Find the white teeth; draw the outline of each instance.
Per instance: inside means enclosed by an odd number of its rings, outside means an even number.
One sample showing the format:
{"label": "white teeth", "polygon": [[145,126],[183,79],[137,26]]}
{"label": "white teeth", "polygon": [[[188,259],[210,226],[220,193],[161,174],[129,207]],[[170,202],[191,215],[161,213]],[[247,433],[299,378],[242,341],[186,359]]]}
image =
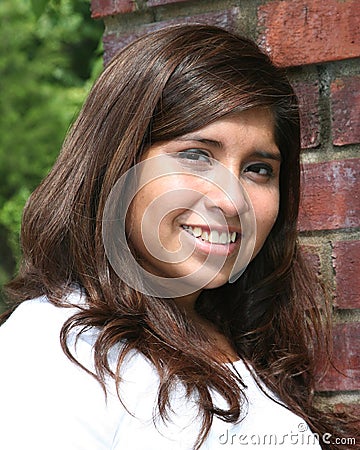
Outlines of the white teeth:
{"label": "white teeth", "polygon": [[229,243],[228,239],[229,237],[229,233],[222,232],[219,238],[219,243],[221,244],[225,244]]}
{"label": "white teeth", "polygon": [[206,241],[210,240],[209,239],[209,235],[207,231],[205,231],[201,234],[201,238]]}
{"label": "white teeth", "polygon": [[202,240],[207,241],[214,244],[220,244],[225,245],[230,243],[230,242],[234,243],[236,241],[237,233],[235,232],[230,233],[228,232],[222,232],[220,233],[216,230],[212,230],[209,234],[207,231],[203,231],[198,225],[194,227],[186,225],[181,226],[188,232],[192,235],[197,238],[201,238]]}
{"label": "white teeth", "polygon": [[209,237],[209,242],[212,243],[218,244],[219,242],[219,235],[218,231],[214,230],[215,231],[211,231]]}

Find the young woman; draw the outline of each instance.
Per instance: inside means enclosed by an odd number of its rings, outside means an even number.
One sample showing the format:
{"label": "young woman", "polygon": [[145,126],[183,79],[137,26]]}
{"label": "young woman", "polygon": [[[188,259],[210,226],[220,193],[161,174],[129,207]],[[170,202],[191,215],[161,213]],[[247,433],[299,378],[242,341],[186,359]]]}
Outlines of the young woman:
{"label": "young woman", "polygon": [[298,250],[296,229],[299,201],[299,122],[296,98],[286,78],[252,42],[215,27],[199,25],[171,27],[143,37],[120,52],[100,76],[70,132],[54,168],[31,197],[25,209],[22,230],[23,263],[19,275],[7,288],[17,307],[4,316],[0,334],[1,381],[0,424],[0,447],[6,449],[57,450],[214,449],[244,445],[260,448],[341,448],[334,440],[349,430],[344,420],[313,407],[315,364],[326,349],[327,330],[323,325],[321,294],[306,270]]}

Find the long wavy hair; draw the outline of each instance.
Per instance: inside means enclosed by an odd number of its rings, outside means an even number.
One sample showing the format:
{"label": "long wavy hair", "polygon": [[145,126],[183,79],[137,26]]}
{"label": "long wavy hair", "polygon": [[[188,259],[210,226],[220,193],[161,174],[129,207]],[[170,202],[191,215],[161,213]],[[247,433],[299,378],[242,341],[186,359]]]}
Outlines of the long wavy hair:
{"label": "long wavy hair", "polygon": [[[145,36],[126,47],[113,59],[93,87],[76,121],[69,132],[58,159],[50,173],[32,195],[24,211],[22,233],[23,262],[19,274],[7,287],[8,294],[18,302],[45,294],[53,304],[62,305],[64,297],[77,283],[86,295],[86,307],[63,324],[61,343],[66,354],[76,363],[67,343],[71,331],[97,327],[99,331],[95,346],[95,376],[105,388],[105,378],[110,376],[121,384],[120,369],[126,355],[134,349],[143,354],[154,364],[160,379],[157,407],[163,420],[168,418],[170,395],[176,383],[183,383],[189,394],[196,393],[202,420],[200,432],[193,447],[199,448],[208,434],[214,415],[228,422],[236,422],[240,418],[243,396],[233,371],[212,356],[218,353],[214,343],[192,324],[174,302],[145,295],[130,288],[114,272],[106,257],[101,228],[105,202],[118,178],[139,161],[144,150],[155,142],[169,140],[198,129],[227,114],[257,107],[269,108],[275,120],[275,138],[282,157],[280,177],[280,208],[276,222],[261,250],[236,283],[203,292],[195,303],[197,311],[217,326],[244,360],[254,368],[263,382],[293,411],[305,419],[315,433],[332,432],[337,421],[337,436],[346,426],[344,421],[313,406],[315,363],[327,345],[328,329],[321,310],[326,311],[322,295],[303,262],[297,246],[297,221],[300,191],[300,136],[297,100],[286,77],[252,41],[215,27],[195,24],[167,28]],[[116,369],[108,365],[108,351],[119,342],[123,344],[120,348]],[[211,390],[218,391],[227,401],[228,409],[219,409],[213,404]],[[333,444],[326,448],[341,448]]]}

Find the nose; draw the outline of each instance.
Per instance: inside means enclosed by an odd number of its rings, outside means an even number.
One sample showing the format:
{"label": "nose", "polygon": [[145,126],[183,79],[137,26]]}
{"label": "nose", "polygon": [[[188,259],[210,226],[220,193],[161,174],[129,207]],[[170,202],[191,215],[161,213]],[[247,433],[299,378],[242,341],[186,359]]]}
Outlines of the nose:
{"label": "nose", "polygon": [[238,217],[250,210],[250,199],[239,179],[231,171],[222,171],[218,175],[211,180],[208,181],[208,188],[205,197],[205,204],[208,209],[217,208],[221,210],[225,217]]}

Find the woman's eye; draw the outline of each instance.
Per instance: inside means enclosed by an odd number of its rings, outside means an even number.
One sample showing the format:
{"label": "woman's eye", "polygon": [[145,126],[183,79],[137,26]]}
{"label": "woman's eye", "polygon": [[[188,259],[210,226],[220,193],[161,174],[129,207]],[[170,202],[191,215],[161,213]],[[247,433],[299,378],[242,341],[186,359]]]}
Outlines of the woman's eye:
{"label": "woman's eye", "polygon": [[176,152],[169,153],[169,155],[177,161],[185,171],[194,172],[207,172],[213,168],[213,160],[209,153],[204,150],[198,149],[194,149],[190,148],[190,149],[183,150]]}
{"label": "woman's eye", "polygon": [[191,161],[205,163],[211,164],[211,159],[208,154],[201,150],[197,149],[191,149],[183,151],[177,153],[177,157],[181,159]]}
{"label": "woman's eye", "polygon": [[268,164],[262,163],[255,163],[257,164],[252,164],[247,167],[246,166],[245,172],[251,173],[255,175],[266,179],[272,177],[274,172],[272,166]]}
{"label": "woman's eye", "polygon": [[186,170],[198,172],[206,172],[212,169],[213,163],[212,159],[209,154],[202,150],[198,149],[190,149],[181,151],[174,154],[174,155],[183,168]]}

